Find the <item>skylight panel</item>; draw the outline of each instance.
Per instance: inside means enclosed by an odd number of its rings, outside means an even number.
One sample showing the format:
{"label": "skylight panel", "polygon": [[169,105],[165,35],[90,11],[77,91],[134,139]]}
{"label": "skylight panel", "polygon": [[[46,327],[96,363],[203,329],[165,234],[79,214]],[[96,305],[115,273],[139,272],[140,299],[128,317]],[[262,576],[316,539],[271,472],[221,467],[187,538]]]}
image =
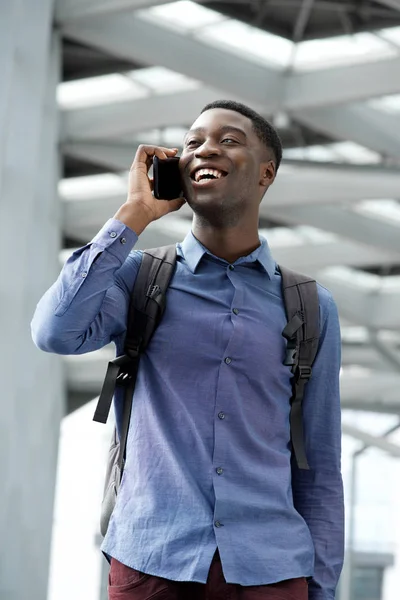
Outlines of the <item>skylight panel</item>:
{"label": "skylight panel", "polygon": [[351,141],[344,142],[339,142],[330,145],[332,149],[339,157],[343,157],[348,162],[355,164],[376,164],[381,162],[381,156],[377,153],[363,146]]}
{"label": "skylight panel", "polygon": [[138,11],[139,17],[156,22],[162,21],[163,25],[181,31],[183,30],[187,32],[200,28],[207,27],[223,20],[226,18],[219,12],[209,9],[189,0],[181,0],[181,1],[169,3],[163,5],[155,6],[145,10]]}
{"label": "skylight panel", "polygon": [[81,79],[60,83],[57,89],[57,100],[60,106],[68,109],[105,104],[115,102],[145,97],[148,95],[148,91],[128,77],[118,74],[112,74],[108,75]]}
{"label": "skylight panel", "polygon": [[284,150],[284,159],[307,160],[321,162],[346,163],[355,164],[377,164],[382,160],[379,154],[360,145],[353,142],[340,142],[336,143],[323,145],[318,145],[296,148],[291,148]]}
{"label": "skylight panel", "polygon": [[109,173],[104,174],[61,179],[58,185],[58,191],[63,200],[74,200],[78,199],[82,200],[89,199],[93,199],[93,197],[105,197],[122,195],[126,194],[126,182],[123,177]]}
{"label": "skylight panel", "polygon": [[383,200],[373,200],[363,201],[354,206],[353,210],[358,213],[376,217],[392,224],[399,224],[399,237],[400,235],[400,203],[392,199]]}
{"label": "skylight panel", "polygon": [[184,136],[187,132],[187,127],[167,127],[162,129],[153,129],[135,133],[135,138],[137,142],[141,143],[145,142],[151,144],[162,145],[167,147],[178,148],[182,146]]}
{"label": "skylight panel", "polygon": [[392,27],[390,28],[384,29],[379,32],[379,35],[386,39],[395,44],[398,44],[400,50],[400,27]]}
{"label": "skylight panel", "polygon": [[182,74],[160,66],[153,67],[131,71],[128,75],[137,83],[151,90],[155,93],[163,94],[189,90],[198,88],[201,84],[199,81],[189,78]]}
{"label": "skylight panel", "polygon": [[331,149],[330,145],[314,145],[310,146],[284,149],[284,154],[283,152],[284,159],[301,160],[305,160],[321,162],[333,162],[337,161],[337,156],[333,150]]}
{"label": "skylight panel", "polygon": [[267,63],[284,67],[289,65],[294,46],[291,41],[264,31],[260,29],[246,24],[240,21],[230,19],[216,25],[208,27],[207,30],[201,32],[201,41],[220,47],[222,46],[244,55],[250,56],[254,59],[260,59],[263,64]]}
{"label": "skylight panel", "polygon": [[381,98],[370,101],[369,104],[375,108],[393,114],[400,113],[400,94],[394,95],[385,96]]}
{"label": "skylight panel", "polygon": [[316,244],[320,245],[325,243],[329,243],[338,239],[335,235],[319,229],[309,226],[300,226],[295,228],[283,227],[274,227],[267,229],[260,229],[260,234],[267,238],[271,248],[285,247],[290,246],[300,246]]}
{"label": "skylight panel", "polygon": [[371,33],[361,33],[357,34],[303,42],[297,45],[296,51],[294,59],[293,68],[298,71],[317,69],[324,67],[329,67],[367,62],[367,61],[393,57],[397,55],[396,51],[393,46],[384,40],[379,38]]}

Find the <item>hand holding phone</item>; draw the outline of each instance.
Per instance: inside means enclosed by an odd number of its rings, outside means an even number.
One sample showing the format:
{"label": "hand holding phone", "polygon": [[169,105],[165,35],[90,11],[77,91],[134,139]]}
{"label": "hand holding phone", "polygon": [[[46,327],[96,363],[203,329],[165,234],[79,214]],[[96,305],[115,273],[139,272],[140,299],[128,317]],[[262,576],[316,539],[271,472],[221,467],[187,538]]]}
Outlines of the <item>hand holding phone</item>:
{"label": "hand holding phone", "polygon": [[129,183],[127,199],[125,203],[120,207],[114,217],[127,225],[139,235],[149,224],[165,215],[178,210],[185,204],[185,198],[176,196],[172,201],[163,202],[155,198],[152,192],[153,187],[153,183],[149,177],[148,172],[152,164],[155,157],[163,161],[176,155],[177,149],[171,149],[155,146],[140,145],[137,151],[129,173]]}
{"label": "hand holding phone", "polygon": [[182,182],[179,167],[179,157],[174,157],[163,159],[162,159],[154,155],[153,167],[154,197],[160,200],[174,200],[183,196]]}

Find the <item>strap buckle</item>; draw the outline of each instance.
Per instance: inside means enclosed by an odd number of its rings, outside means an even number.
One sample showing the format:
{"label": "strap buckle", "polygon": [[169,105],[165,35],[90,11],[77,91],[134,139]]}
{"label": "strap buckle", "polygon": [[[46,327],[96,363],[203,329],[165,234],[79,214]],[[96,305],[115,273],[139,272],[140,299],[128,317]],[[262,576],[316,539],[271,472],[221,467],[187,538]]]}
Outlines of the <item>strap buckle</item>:
{"label": "strap buckle", "polygon": [[285,355],[284,365],[287,366],[295,366],[297,363],[297,355],[298,349],[296,345],[292,347],[288,345],[286,351],[286,357]]}

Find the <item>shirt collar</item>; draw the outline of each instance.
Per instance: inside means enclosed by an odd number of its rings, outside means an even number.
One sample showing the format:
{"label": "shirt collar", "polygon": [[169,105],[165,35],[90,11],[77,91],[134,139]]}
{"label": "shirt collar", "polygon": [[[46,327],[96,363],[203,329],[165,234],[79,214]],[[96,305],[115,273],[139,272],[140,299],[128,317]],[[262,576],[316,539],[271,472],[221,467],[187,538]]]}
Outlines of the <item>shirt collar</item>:
{"label": "shirt collar", "polygon": [[[191,271],[194,273],[204,255],[207,254],[224,263],[229,264],[225,260],[215,256],[204,246],[200,243],[191,230],[186,236],[182,243],[178,244],[178,254],[184,258]],[[267,273],[270,279],[275,274],[276,268],[276,264],[271,254],[267,241],[263,236],[259,237],[261,245],[248,256],[242,257],[235,261],[234,265],[253,263],[257,263],[258,266]]]}

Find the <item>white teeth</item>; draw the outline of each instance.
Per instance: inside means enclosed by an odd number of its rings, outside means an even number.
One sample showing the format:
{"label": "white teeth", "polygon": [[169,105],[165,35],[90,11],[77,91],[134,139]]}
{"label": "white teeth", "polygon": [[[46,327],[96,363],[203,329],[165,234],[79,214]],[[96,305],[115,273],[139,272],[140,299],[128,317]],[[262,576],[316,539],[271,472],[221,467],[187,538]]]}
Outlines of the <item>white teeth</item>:
{"label": "white teeth", "polygon": [[223,177],[223,173],[222,172],[215,169],[199,169],[195,174],[195,182],[199,182],[202,177],[206,175],[212,175],[216,178],[218,179]]}

